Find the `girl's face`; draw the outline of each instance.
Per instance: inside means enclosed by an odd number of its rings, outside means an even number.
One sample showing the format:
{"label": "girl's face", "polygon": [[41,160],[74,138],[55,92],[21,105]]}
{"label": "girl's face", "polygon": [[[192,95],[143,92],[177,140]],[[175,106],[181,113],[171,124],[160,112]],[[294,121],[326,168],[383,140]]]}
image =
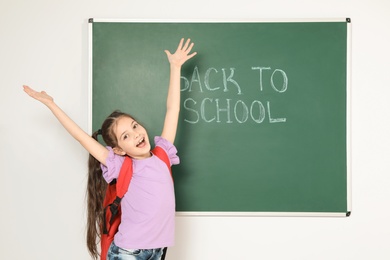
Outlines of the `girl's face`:
{"label": "girl's face", "polygon": [[143,127],[133,119],[127,116],[123,116],[117,120],[117,123],[113,130],[118,141],[118,146],[113,149],[116,154],[123,155],[127,154],[129,156],[135,159],[142,159],[147,158],[151,156],[150,151],[151,147],[149,141],[148,135],[145,128]]}

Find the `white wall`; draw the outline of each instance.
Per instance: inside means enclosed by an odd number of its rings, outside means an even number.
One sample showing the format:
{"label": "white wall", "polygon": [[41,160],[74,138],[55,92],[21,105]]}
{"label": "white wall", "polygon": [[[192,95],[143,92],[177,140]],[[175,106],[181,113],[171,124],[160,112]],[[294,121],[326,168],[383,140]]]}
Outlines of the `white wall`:
{"label": "white wall", "polygon": [[0,142],[2,146],[0,153],[0,259],[89,259],[84,240],[85,222],[86,153],[79,144],[72,140],[45,107],[26,96],[22,90],[22,84],[28,84],[36,88],[46,90],[82,128],[87,129],[87,115],[88,29],[87,18],[101,18],[223,20],[278,18],[351,18],[353,34],[352,63],[352,164],[353,170],[352,197],[353,201],[351,218],[341,218],[187,217],[177,217],[177,245],[169,250],[168,259],[175,260],[251,259],[342,260],[390,259],[390,137],[389,99],[390,95],[390,0],[326,0],[318,1],[298,0],[294,1],[282,0],[265,1],[259,0],[221,1],[200,0],[192,1],[68,0],[51,1],[47,0],[1,0],[0,5]]}

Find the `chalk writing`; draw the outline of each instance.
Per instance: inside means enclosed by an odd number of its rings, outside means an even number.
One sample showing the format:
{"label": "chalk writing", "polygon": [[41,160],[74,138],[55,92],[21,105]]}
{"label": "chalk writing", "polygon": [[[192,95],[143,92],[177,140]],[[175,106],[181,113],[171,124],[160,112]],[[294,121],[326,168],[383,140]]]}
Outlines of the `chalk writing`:
{"label": "chalk writing", "polygon": [[[215,97],[205,96],[209,93],[213,93],[217,91],[233,93],[239,97],[244,94],[243,89],[235,78],[235,68],[231,68],[227,69],[223,68],[219,69],[212,67],[207,69],[204,74],[204,80],[201,79],[201,73],[199,73],[199,68],[195,65],[190,80],[183,76],[181,78],[183,82],[181,91],[191,93],[198,91],[201,94],[184,99],[183,103],[183,107],[186,111],[184,121],[190,124],[195,124],[199,122],[210,123],[225,123],[230,124],[237,123],[242,124],[248,122],[253,122],[259,124],[264,122],[273,123],[284,123],[288,120],[284,117],[273,117],[272,110],[271,101],[265,101],[255,100],[249,101],[241,99],[233,99],[230,95],[229,98]],[[286,72],[281,69],[274,69],[269,79],[270,84],[275,93],[282,94],[286,92],[288,88],[288,78]],[[264,78],[263,71],[272,70],[271,67],[251,67],[252,71],[259,71],[259,91],[262,92],[264,88],[263,82]],[[217,75],[222,72],[221,77],[222,84],[216,84],[212,85],[210,79],[210,75]],[[275,84],[275,77],[282,78],[281,85],[279,80],[279,85]]]}
{"label": "chalk writing", "polygon": [[[281,93],[285,92],[287,90],[288,80],[286,73],[283,70],[279,69],[275,69],[272,74],[270,80],[271,85],[274,90]],[[263,91],[263,70],[271,70],[271,68],[269,67],[252,67],[252,70],[259,70],[259,77],[260,87],[260,91]],[[282,75],[283,79],[283,84],[281,89],[280,90],[275,86],[274,81],[275,73],[279,73]]]}
{"label": "chalk writing", "polygon": [[[200,92],[203,92],[202,83],[197,65],[194,69],[192,76],[191,81],[190,81],[186,78],[182,76],[181,78],[184,80],[184,88],[180,90],[185,91],[191,92],[193,91],[192,87],[194,82],[198,84]],[[228,92],[228,83],[232,83],[237,89],[237,94],[241,94],[241,89],[238,83],[233,79],[234,73],[235,68],[230,68],[230,73],[229,77],[226,77],[226,71],[223,67],[222,69],[223,77],[223,90],[224,92]],[[204,84],[207,90],[212,91],[216,91],[220,89],[220,87],[214,87],[210,86],[209,80],[210,74],[211,72],[218,73],[218,70],[214,68],[208,68],[205,73]]]}

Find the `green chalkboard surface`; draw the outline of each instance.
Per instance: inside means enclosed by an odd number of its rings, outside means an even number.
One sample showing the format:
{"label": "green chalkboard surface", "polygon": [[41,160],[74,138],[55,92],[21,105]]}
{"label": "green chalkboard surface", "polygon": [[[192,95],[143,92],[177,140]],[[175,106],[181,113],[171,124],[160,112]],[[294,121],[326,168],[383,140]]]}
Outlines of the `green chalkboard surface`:
{"label": "green chalkboard surface", "polygon": [[116,109],[130,113],[148,129],[150,138],[161,133],[163,123],[169,75],[169,66],[164,49],[174,52],[181,37],[192,39],[198,54],[183,66],[181,83],[182,105],[176,144],[182,164],[173,167],[177,212],[196,214],[259,214],[264,213],[285,214],[298,214],[303,213],[349,215],[350,210],[348,133],[349,129],[349,20],[336,21],[245,22],[170,22],[99,21],[91,18],[90,23],[91,82],[91,126],[93,130],[98,129],[106,116]]}

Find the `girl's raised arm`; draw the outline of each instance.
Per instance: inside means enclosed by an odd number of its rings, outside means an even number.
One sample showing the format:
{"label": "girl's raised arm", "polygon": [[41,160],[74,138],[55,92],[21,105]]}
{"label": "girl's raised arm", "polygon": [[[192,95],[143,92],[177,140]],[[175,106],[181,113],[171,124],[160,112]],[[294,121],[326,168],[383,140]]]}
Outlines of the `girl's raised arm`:
{"label": "girl's raised arm", "polygon": [[197,54],[196,52],[190,53],[193,47],[194,43],[191,43],[189,38],[184,44],[184,37],[180,42],[175,53],[171,54],[168,50],[165,50],[170,64],[170,79],[167,100],[167,107],[163,130],[161,136],[166,139],[172,143],[174,143],[178,122],[180,107],[180,86],[181,68],[184,63],[191,58]]}
{"label": "girl's raised arm", "polygon": [[69,117],[66,114],[61,108],[57,106],[52,97],[48,95],[45,91],[38,92],[34,90],[29,87],[24,85],[23,87],[25,92],[30,96],[35,99],[41,102],[48,107],[63,126],[87,151],[101,163],[105,164],[107,158],[109,153],[107,149],[84,131]]}

